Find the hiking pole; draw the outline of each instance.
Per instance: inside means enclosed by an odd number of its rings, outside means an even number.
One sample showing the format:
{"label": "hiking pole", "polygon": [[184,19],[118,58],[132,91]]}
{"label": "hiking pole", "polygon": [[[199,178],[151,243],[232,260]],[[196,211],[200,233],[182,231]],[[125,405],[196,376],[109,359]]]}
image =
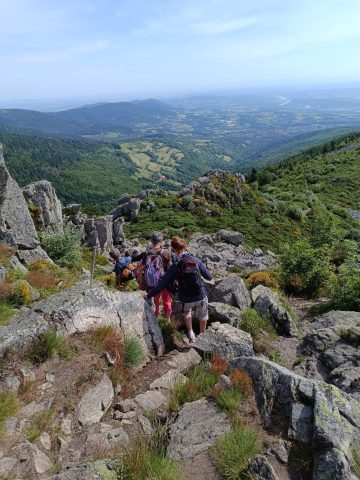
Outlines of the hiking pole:
{"label": "hiking pole", "polygon": [[96,260],[97,246],[94,246],[93,249],[93,255],[91,260],[90,271],[90,286],[91,286],[93,281],[93,277]]}

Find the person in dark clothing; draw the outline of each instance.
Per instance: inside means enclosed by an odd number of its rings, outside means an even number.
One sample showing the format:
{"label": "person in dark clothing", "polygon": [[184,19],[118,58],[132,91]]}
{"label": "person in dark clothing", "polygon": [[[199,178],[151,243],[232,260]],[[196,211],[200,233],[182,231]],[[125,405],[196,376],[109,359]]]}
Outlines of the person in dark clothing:
{"label": "person in dark clothing", "polygon": [[167,271],[165,275],[160,281],[157,286],[149,291],[146,298],[150,299],[175,283],[178,285],[178,298],[181,305],[181,311],[188,334],[188,337],[191,342],[195,341],[195,335],[192,326],[192,318],[194,314],[198,318],[200,327],[200,333],[205,331],[208,319],[208,302],[206,289],[202,279],[211,280],[212,275],[202,262],[187,251],[187,245],[185,241],[179,237],[173,237],[171,241],[171,247],[176,256],[177,260]]}
{"label": "person in dark clothing", "polygon": [[[146,283],[147,276],[145,271],[149,262],[159,260],[159,256],[161,261],[157,262],[159,267],[158,272],[154,271],[152,272],[159,277],[155,280],[160,282],[163,277],[172,264],[171,250],[162,247],[163,239],[163,234],[160,232],[153,232],[150,239],[151,245],[146,251],[132,257],[132,261],[141,261],[144,270],[141,283],[142,283],[141,287],[145,289],[147,293],[153,288]],[[163,289],[154,296],[155,312],[156,316],[159,316],[160,312],[160,299],[162,300],[164,311],[164,316],[170,319],[172,311],[172,299],[168,289]]]}
{"label": "person in dark clothing", "polygon": [[113,250],[110,253],[111,258],[115,261],[115,265],[114,270],[116,278],[116,284],[117,288],[120,288],[122,284],[132,279],[135,266],[132,263],[132,258],[129,251],[125,251],[124,256],[120,257],[119,251]]}

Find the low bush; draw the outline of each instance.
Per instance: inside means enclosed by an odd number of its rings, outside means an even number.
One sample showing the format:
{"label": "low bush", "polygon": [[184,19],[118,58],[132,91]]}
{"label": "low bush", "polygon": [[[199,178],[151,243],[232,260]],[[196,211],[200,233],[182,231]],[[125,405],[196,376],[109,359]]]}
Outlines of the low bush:
{"label": "low bush", "polygon": [[28,266],[28,270],[31,271],[35,271],[37,272],[42,271],[54,271],[58,270],[58,267],[49,261],[44,259],[38,259],[33,262]]}
{"label": "low bush", "polygon": [[348,240],[352,240],[357,242],[360,243],[360,228],[351,228],[346,235],[346,237]]}
{"label": "low bush", "polygon": [[73,352],[66,339],[53,330],[48,330],[32,341],[32,342],[27,349],[25,355],[32,363],[37,364],[41,363],[54,356],[57,354],[66,360],[70,360],[73,356]]}
{"label": "low bush", "polygon": [[41,244],[52,260],[53,260],[59,265],[63,267],[76,268],[80,265],[82,257],[80,249],[81,235],[78,231],[74,230],[69,227],[65,227],[63,231],[59,231],[51,234],[42,234],[41,239]]}
{"label": "low bush", "polygon": [[0,305],[0,325],[4,326],[5,325],[7,324],[9,319],[17,312],[17,310],[7,303],[1,302]]}
{"label": "low bush", "polygon": [[360,339],[358,334],[357,333],[350,330],[349,330],[344,329],[340,330],[340,338],[345,342],[357,348],[360,348]]}
{"label": "low bush", "polygon": [[15,415],[19,407],[19,402],[17,396],[13,393],[6,390],[0,390],[0,439],[4,434],[4,424],[7,419],[12,416]]}
{"label": "low bush", "polygon": [[333,308],[339,310],[360,311],[360,258],[354,256],[354,257],[347,259],[343,265],[340,268],[339,274],[333,282],[331,290],[331,303]]}
{"label": "low bush", "polygon": [[294,294],[304,294],[310,297],[316,297],[321,290],[329,283],[330,277],[330,252],[329,248],[325,246],[317,248],[312,248],[308,242],[304,241],[298,241],[291,245],[281,257],[281,277],[284,289],[289,293]]}
{"label": "low bush", "polygon": [[145,361],[145,353],[139,339],[135,337],[129,337],[125,336],[124,345],[125,352],[124,353],[124,362],[127,367],[136,367]]}
{"label": "low bush", "polygon": [[23,269],[19,268],[16,268],[9,270],[6,275],[6,280],[7,282],[12,283],[18,280],[25,280],[27,276],[27,271]]}
{"label": "low bush", "polygon": [[286,214],[289,218],[290,218],[294,220],[299,221],[303,220],[305,218],[305,214],[303,210],[300,207],[296,206],[291,206],[287,209]]}
{"label": "low bush", "polygon": [[252,335],[252,337],[256,337],[260,335],[262,331],[267,332],[274,335],[275,331],[269,318],[260,316],[254,309],[248,308],[243,312],[242,317],[241,326],[240,324],[242,330]]}
{"label": "low bush", "polygon": [[[88,248],[82,250],[82,257],[83,263],[86,268],[89,268],[91,261],[92,263],[93,254],[93,250]],[[105,255],[98,253],[97,252],[95,261],[96,265],[105,266],[109,265],[109,260]]]}
{"label": "low bush", "polygon": [[270,271],[260,271],[252,273],[247,279],[246,284],[251,288],[253,288],[260,284],[270,288],[274,288],[276,289],[280,288],[280,283],[278,275]]}
{"label": "low bush", "polygon": [[209,452],[215,464],[225,480],[239,480],[243,477],[251,457],[261,452],[262,448],[262,444],[254,431],[242,426],[237,426],[232,431],[217,439],[214,446],[210,448]]}
{"label": "low bush", "polygon": [[116,287],[116,278],[114,273],[112,273],[110,274],[104,275],[100,277],[100,282],[112,289],[115,289]]}
{"label": "low bush", "polygon": [[32,299],[32,292],[31,287],[27,281],[23,280],[24,281],[18,281],[15,285],[11,285],[9,293],[7,297],[7,301],[14,306],[17,307],[30,304]]}

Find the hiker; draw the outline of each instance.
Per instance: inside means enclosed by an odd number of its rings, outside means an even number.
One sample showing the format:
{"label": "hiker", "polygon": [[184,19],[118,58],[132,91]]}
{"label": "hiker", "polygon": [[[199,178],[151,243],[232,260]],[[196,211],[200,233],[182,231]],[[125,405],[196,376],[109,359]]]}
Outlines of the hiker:
{"label": "hiker", "polygon": [[[142,261],[138,265],[136,275],[140,288],[146,290],[147,293],[159,283],[166,273],[172,264],[171,250],[162,247],[163,239],[163,234],[160,232],[153,232],[150,239],[151,245],[146,251],[138,255],[132,257],[133,261]],[[164,315],[169,321],[172,311],[172,299],[170,294],[167,289],[163,289],[154,296],[155,314],[158,317],[160,313],[160,298],[162,300],[164,311]]]}
{"label": "hiker", "polygon": [[116,278],[116,288],[120,288],[123,284],[129,281],[134,278],[135,266],[132,261],[132,257],[129,251],[125,251],[124,256],[121,257],[119,252],[113,249],[110,253],[111,258],[115,261],[115,265],[114,270]]}
{"label": "hiker", "polygon": [[184,320],[190,342],[194,342],[196,338],[192,325],[192,315],[196,316],[199,321],[200,333],[205,331],[208,319],[208,305],[207,292],[202,277],[207,280],[211,280],[212,276],[205,266],[199,259],[188,252],[186,242],[179,237],[175,236],[171,238],[171,247],[176,256],[177,260],[168,270],[157,286],[151,289],[146,296],[148,300],[176,282],[178,287],[178,296],[181,307],[181,315]]}

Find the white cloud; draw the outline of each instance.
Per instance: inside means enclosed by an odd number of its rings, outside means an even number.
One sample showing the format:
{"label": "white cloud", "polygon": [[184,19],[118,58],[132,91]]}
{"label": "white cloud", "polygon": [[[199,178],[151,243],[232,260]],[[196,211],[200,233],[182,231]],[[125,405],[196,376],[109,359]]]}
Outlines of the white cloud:
{"label": "white cloud", "polygon": [[242,18],[230,20],[216,20],[201,22],[197,22],[190,25],[190,27],[195,33],[209,35],[215,35],[237,31],[248,27],[253,25],[257,23],[257,19],[253,17],[247,18]]}
{"label": "white cloud", "polygon": [[90,44],[73,46],[66,48],[50,51],[32,52],[10,56],[4,56],[0,57],[1,61],[7,60],[12,62],[31,63],[55,63],[73,60],[80,57],[109,49],[111,45],[109,41],[98,41]]}

